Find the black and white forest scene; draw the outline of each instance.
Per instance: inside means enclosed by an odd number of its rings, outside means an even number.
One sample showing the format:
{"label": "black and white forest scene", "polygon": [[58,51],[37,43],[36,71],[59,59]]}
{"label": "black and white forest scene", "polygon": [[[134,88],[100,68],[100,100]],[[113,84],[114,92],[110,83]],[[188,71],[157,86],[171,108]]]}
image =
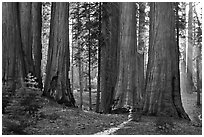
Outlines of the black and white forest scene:
{"label": "black and white forest scene", "polygon": [[1,2],[2,8],[2,73],[2,135],[202,135],[202,3],[197,1],[189,2],[104,2],[96,1],[72,2],[68,1],[58,2],[6,2]]}

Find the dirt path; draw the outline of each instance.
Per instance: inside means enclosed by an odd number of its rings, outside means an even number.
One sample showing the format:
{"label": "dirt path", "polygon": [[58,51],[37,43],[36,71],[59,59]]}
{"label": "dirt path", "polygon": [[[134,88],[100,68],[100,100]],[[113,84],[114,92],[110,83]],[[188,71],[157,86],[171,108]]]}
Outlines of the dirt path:
{"label": "dirt path", "polygon": [[[181,96],[182,102],[184,109],[189,116],[192,121],[197,123],[201,122],[198,118],[198,116],[202,114],[202,106],[198,107],[196,104],[197,96],[195,92],[191,94],[190,94],[186,92],[186,88],[185,77],[186,77],[184,72],[184,68],[185,67],[181,66],[181,76],[180,74],[181,78],[180,80],[181,82]],[[202,101],[202,93],[201,95],[201,103]],[[183,65],[182,62],[181,65]]]}
{"label": "dirt path", "polygon": [[122,128],[132,120],[128,120],[126,121],[125,121],[116,127],[113,127],[101,132],[99,132],[93,135],[108,135],[112,134],[118,130]]}
{"label": "dirt path", "polygon": [[[133,122],[129,120],[127,121],[125,121],[121,124],[115,127],[112,127],[104,131],[96,133],[96,134],[93,135],[112,135],[110,134],[119,135],[139,135],[146,134],[144,135],[151,134],[167,134],[171,135],[176,134],[184,134],[189,135],[194,134],[192,135],[198,134],[202,134],[202,128],[200,127],[195,127],[194,124],[189,124],[189,123],[185,121],[173,120],[174,125],[173,127],[168,129],[167,132],[162,132],[158,131],[156,126],[155,125],[155,117],[146,117],[144,116],[142,121],[140,122]],[[197,124],[202,122],[198,119],[198,116],[202,114],[202,108],[201,106],[199,107],[196,106],[196,101],[197,97],[196,93],[189,94],[186,92],[185,75],[183,67],[181,70],[181,97],[183,106],[186,112],[189,116],[192,122]],[[201,98],[201,103],[202,101],[202,96]]]}

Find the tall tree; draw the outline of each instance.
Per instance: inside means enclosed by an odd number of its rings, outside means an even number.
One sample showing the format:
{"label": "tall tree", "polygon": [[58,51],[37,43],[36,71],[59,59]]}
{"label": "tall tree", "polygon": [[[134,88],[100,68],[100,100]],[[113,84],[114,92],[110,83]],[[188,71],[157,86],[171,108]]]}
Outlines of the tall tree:
{"label": "tall tree", "polygon": [[138,56],[137,66],[138,70],[138,86],[137,90],[139,91],[137,91],[140,95],[142,100],[144,93],[144,72],[145,74],[144,69],[145,69],[144,66],[145,66],[144,61],[145,63],[144,58],[145,41],[145,32],[146,34],[145,22],[146,12],[145,14],[146,3],[142,2],[140,2],[139,5],[139,22],[138,39],[138,43],[137,52],[139,53]]}
{"label": "tall tree", "polygon": [[133,105],[133,107],[138,107],[137,104],[139,104],[139,100],[137,98],[139,97],[137,93],[138,79],[138,74],[137,76],[138,71],[136,67],[137,63],[137,59],[138,53],[137,55],[136,36],[136,18],[135,20],[136,12],[136,4],[134,3],[129,3],[123,2],[125,3],[121,3],[120,27],[120,53],[119,66],[119,70],[116,88],[115,87],[116,92],[114,97],[117,102],[116,106],[114,107],[119,108],[123,107],[127,105]]}
{"label": "tall tree", "polygon": [[82,77],[82,68],[83,70],[82,63],[82,56],[81,58],[82,47],[80,43],[79,34],[80,36],[80,30],[81,26],[79,25],[81,25],[80,16],[80,11],[79,11],[80,9],[79,2],[77,2],[77,37],[76,35],[77,39],[77,43],[78,49],[77,53],[78,57],[77,55],[78,66],[79,78],[80,94],[80,109],[82,109],[83,103],[83,92]]}
{"label": "tall tree", "polygon": [[88,31],[89,35],[88,33],[88,75],[89,85],[88,83],[89,91],[89,109],[92,110],[92,105],[91,90],[91,23],[90,25],[91,21],[90,16],[91,18],[90,13],[91,15],[90,2],[88,5],[88,12],[89,10],[88,15],[88,20],[89,24]]}
{"label": "tall tree", "polygon": [[25,63],[25,71],[23,71],[23,77],[24,77],[29,73],[33,74],[32,75],[37,77],[37,81],[39,85],[40,88],[42,88],[41,68],[41,62],[42,56],[41,47],[42,49],[41,40],[41,36],[42,18],[41,7],[41,3],[24,2],[20,2],[22,3],[19,3],[19,8],[20,28],[21,34],[22,48],[23,56]]}
{"label": "tall tree", "polygon": [[148,65],[147,70],[145,103],[143,109],[144,113],[154,115],[161,115],[184,118],[189,120],[188,116],[185,112],[182,106],[181,100],[180,89],[179,63],[179,49],[176,43],[175,34],[175,15],[173,9],[173,3],[150,3],[150,40]]}
{"label": "tall tree", "polygon": [[25,74],[22,75],[26,76],[28,73],[32,73],[33,76],[34,74],[34,65],[32,55],[32,44],[31,35],[32,37],[31,30],[32,26],[31,21],[32,23],[31,19],[32,13],[31,15],[32,7],[32,3],[30,2],[20,2],[19,5],[20,22],[20,27],[22,43],[23,50],[24,54],[25,64],[25,70],[26,70]]}
{"label": "tall tree", "polygon": [[38,83],[40,88],[43,88],[41,72],[41,68],[42,52],[42,46],[41,39],[42,23],[42,3],[38,2],[33,2],[32,5],[32,14],[31,21],[32,19],[31,27],[32,25],[31,29],[32,37],[31,35],[32,41],[31,39],[32,46],[32,50],[34,65],[34,70],[35,74],[33,74],[37,77],[37,81]]}
{"label": "tall tree", "polygon": [[16,85],[15,81],[17,74],[16,76],[17,60],[19,59],[18,56],[23,54],[19,54],[19,50],[21,46],[20,29],[19,27],[18,4],[16,3],[3,2],[2,5],[2,81],[3,83],[9,85],[7,86],[14,90]]}
{"label": "tall tree", "polygon": [[188,38],[187,36],[188,41],[187,56],[187,91],[188,93],[192,93],[194,89],[194,86],[192,73],[193,69],[192,66],[193,66],[192,62],[193,44],[193,7],[192,2],[189,2],[189,6],[188,19]]}
{"label": "tall tree", "polygon": [[110,113],[111,110],[111,106],[113,102],[114,89],[116,84],[118,69],[118,67],[119,45],[118,41],[119,37],[119,10],[119,3],[103,3],[102,8],[102,27],[101,25],[102,37],[103,39],[101,43],[101,111],[105,113]]}
{"label": "tall tree", "polygon": [[48,59],[46,69],[46,77],[44,91],[44,95],[51,97],[53,96],[55,100],[59,103],[63,103],[68,106],[75,106],[75,101],[72,92],[71,93],[69,74],[70,63],[69,48],[69,26],[68,28],[69,22],[68,18],[69,16],[68,12],[69,8],[69,3],[62,3],[58,2],[60,3],[52,3],[51,14],[51,20],[50,37],[49,42]]}
{"label": "tall tree", "polygon": [[101,40],[102,42],[101,27],[102,24],[101,19],[101,9],[102,5],[101,7],[101,2],[99,2],[99,21],[98,19],[99,24],[97,25],[99,25],[99,29],[98,36],[99,36],[98,41],[98,67],[97,82],[97,89],[96,104],[96,112],[99,112],[100,99],[100,95],[101,89],[100,91],[101,83]]}

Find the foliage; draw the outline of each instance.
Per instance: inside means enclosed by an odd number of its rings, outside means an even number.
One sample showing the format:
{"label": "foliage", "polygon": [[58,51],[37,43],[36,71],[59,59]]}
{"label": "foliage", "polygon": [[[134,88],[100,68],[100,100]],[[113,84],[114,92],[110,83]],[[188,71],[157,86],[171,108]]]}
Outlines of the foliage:
{"label": "foliage", "polygon": [[[90,46],[91,58],[91,63],[93,66],[94,69],[97,65],[97,51],[99,35],[98,36],[99,32],[98,30],[99,24],[98,18],[99,14],[99,5],[98,3],[94,3],[80,2],[78,3],[71,3],[70,6],[70,18],[72,21],[72,33],[73,37],[72,41],[74,49],[74,57],[75,65],[77,66],[79,58],[82,60],[83,63],[88,63],[89,50],[89,46]],[[79,52],[76,51],[80,51],[81,56],[79,57]]]}
{"label": "foliage", "polygon": [[39,109],[41,108],[43,103],[42,104],[41,92],[38,88],[34,88],[37,84],[35,80],[36,78],[28,74],[26,81],[24,85],[26,85],[24,88],[24,86],[16,90],[11,101],[7,104],[6,108],[6,112],[8,115],[8,120],[6,121],[5,122],[7,126],[7,130],[10,131],[16,132],[17,131],[22,131],[23,133],[23,129],[32,124],[35,124],[39,116],[38,113]]}

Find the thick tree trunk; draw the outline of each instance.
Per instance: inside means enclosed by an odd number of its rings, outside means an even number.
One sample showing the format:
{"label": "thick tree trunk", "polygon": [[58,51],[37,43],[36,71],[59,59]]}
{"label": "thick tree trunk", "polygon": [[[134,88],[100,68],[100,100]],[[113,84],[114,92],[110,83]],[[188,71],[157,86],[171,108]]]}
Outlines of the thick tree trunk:
{"label": "thick tree trunk", "polygon": [[119,32],[118,34],[119,26],[119,3],[104,3],[102,6],[103,15],[102,16],[102,34],[103,40],[101,48],[101,111],[105,113],[110,113],[111,109],[111,105],[113,104],[113,99],[114,89],[116,84],[118,69],[118,50],[118,42]]}
{"label": "thick tree trunk", "polygon": [[24,52],[25,66],[26,67],[25,70],[26,70],[25,74],[22,75],[27,76],[28,73],[32,73],[30,74],[34,75],[34,64],[32,56],[32,40],[31,36],[32,36],[31,30],[32,26],[32,3],[30,2],[21,2],[19,3],[20,21],[20,25],[21,35],[23,51]]}
{"label": "thick tree trunk", "polygon": [[150,16],[150,40],[149,55],[149,59],[147,71],[146,86],[146,94],[144,108],[143,106],[144,113],[152,115],[160,115],[185,118],[189,120],[188,116],[185,112],[182,106],[181,100],[180,89],[179,64],[179,54],[178,45],[176,44],[175,33],[175,21],[173,7],[173,3],[151,3],[150,10],[151,15]]}
{"label": "thick tree trunk", "polygon": [[18,15],[18,4],[16,3],[11,3],[3,2],[2,5],[2,80],[3,84],[5,84],[13,90],[15,90],[15,79],[17,75],[15,74],[15,70],[17,66],[16,63],[16,58],[18,54],[18,47],[22,46],[21,45],[21,40],[19,36],[20,36]]}
{"label": "thick tree trunk", "polygon": [[48,97],[54,97],[55,100],[59,103],[63,103],[68,106],[75,106],[75,101],[73,95],[71,91],[69,77],[69,69],[70,65],[69,61],[70,59],[69,54],[69,29],[68,27],[69,23],[68,16],[68,11],[69,3],[52,3],[51,19],[51,23],[50,36],[49,43],[48,58],[46,72],[46,76],[44,92]]}
{"label": "thick tree trunk", "polygon": [[115,89],[115,99],[117,102],[115,108],[120,108],[125,107],[128,105],[135,107],[138,107],[139,103],[139,95],[137,91],[138,85],[138,74],[137,76],[138,71],[136,66],[137,62],[137,57],[136,34],[136,18],[135,20],[136,12],[136,4],[134,3],[121,3],[121,7],[120,26],[120,31],[121,35],[120,40],[120,56],[119,67],[119,71],[116,88]]}
{"label": "thick tree trunk", "polygon": [[41,3],[21,2],[20,4],[19,2],[20,21],[21,38],[22,42],[22,51],[24,56],[23,56],[25,64],[25,71],[23,71],[23,75],[24,77],[29,73],[33,74],[32,75],[37,77],[38,86],[41,88],[42,88],[41,68],[41,61],[42,57],[41,48],[42,48],[41,41],[41,28],[42,24],[41,13]]}

